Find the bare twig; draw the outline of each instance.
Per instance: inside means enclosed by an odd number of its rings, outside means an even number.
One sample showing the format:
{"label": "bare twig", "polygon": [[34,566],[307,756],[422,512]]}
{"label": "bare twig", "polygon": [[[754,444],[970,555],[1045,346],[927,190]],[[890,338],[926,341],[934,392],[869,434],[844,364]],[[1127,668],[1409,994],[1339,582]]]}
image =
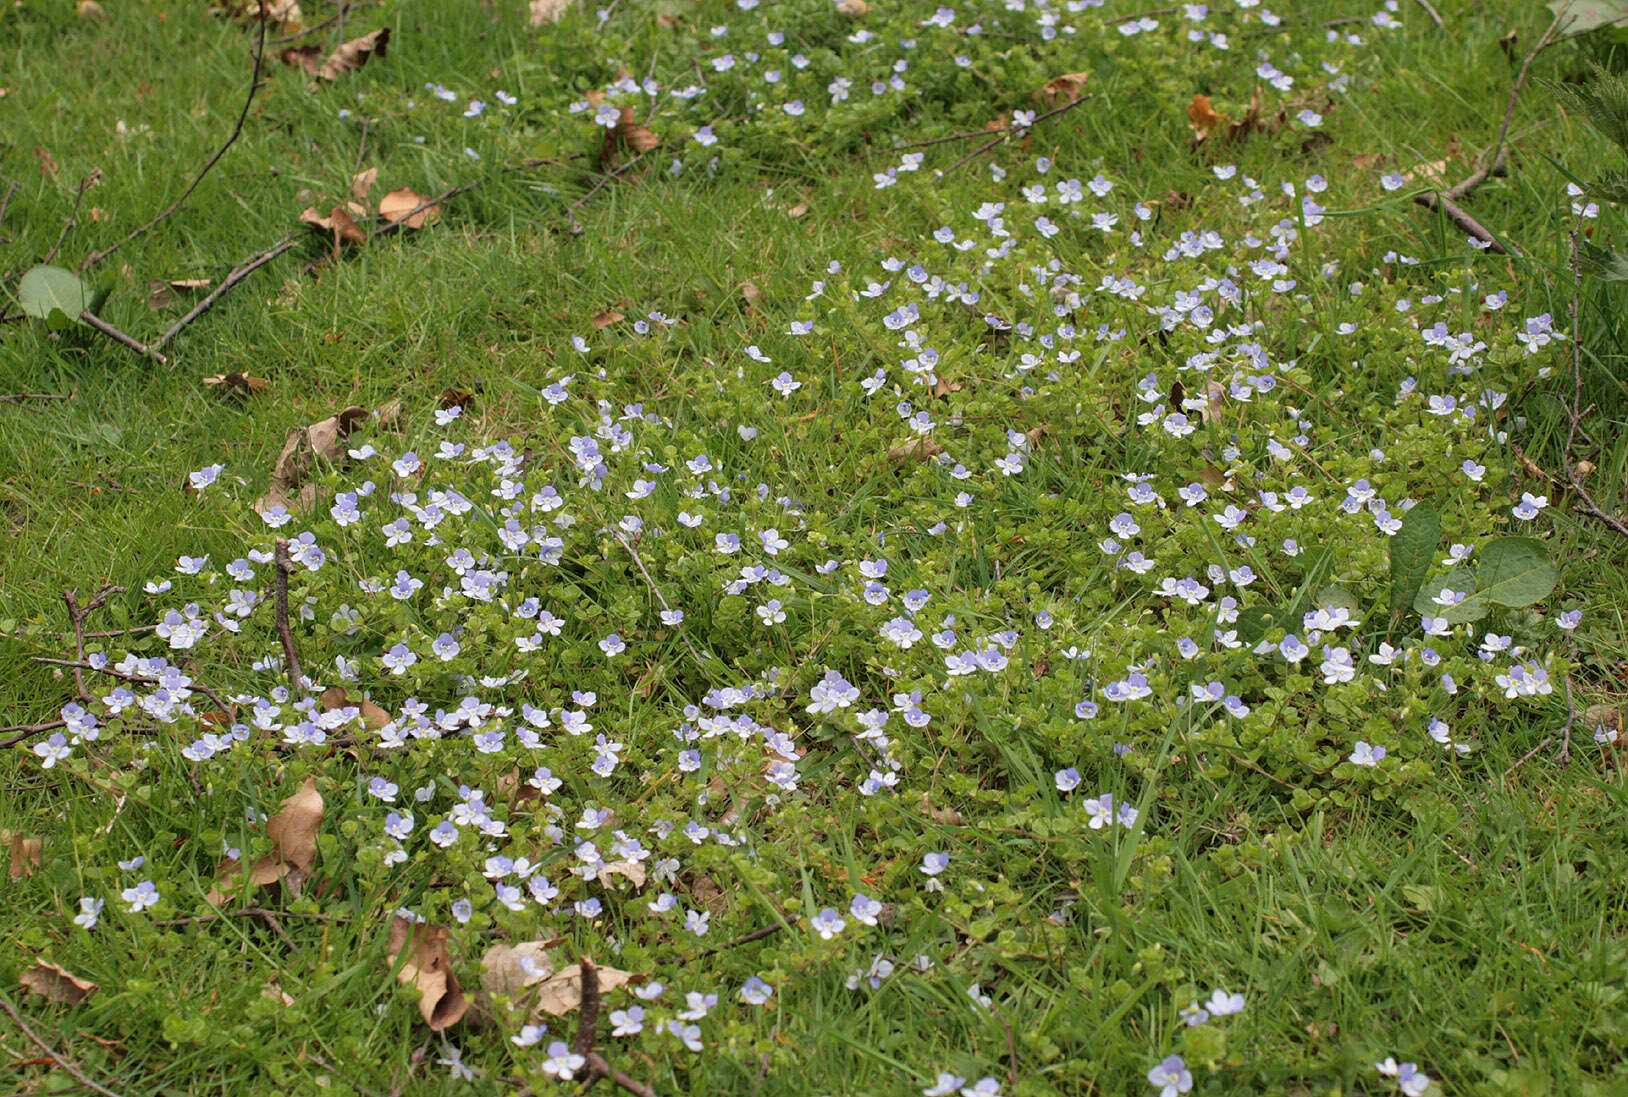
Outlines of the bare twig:
{"label": "bare twig", "polygon": [[[153,677],[127,673],[111,666],[95,666],[90,663],[42,656],[34,656],[33,661],[41,664],[88,669],[118,680],[138,684],[149,685],[157,683],[159,679]],[[204,683],[195,680],[186,688],[193,689],[209,698],[222,712],[231,712],[232,708],[217,692]]]}
{"label": "bare twig", "polygon": [[1429,0],[1415,0],[1425,11],[1438,29],[1445,29],[1442,17]]}
{"label": "bare twig", "polygon": [[987,131],[992,134],[992,138],[945,169],[935,172],[933,180],[935,184],[959,168],[1000,144],[1013,134],[1034,129],[1041,123],[1071,110],[1093,98],[1092,93],[1085,93],[1070,101],[1035,117],[1025,124],[1010,123],[999,130]]}
{"label": "bare twig", "polygon": [[232,270],[220,284],[168,328],[153,344],[154,349],[161,348],[205,312],[211,308],[227,293],[256,270],[298,245],[298,237],[291,235],[240,264]]}
{"label": "bare twig", "polygon": [[[663,609],[672,612],[672,607],[665,598],[648,571],[635,547],[618,532],[614,534],[616,539],[630,554],[637,568]],[[704,669],[707,665],[689,638],[688,633],[679,626],[679,635],[697,664]]]}
{"label": "bare twig", "polygon": [[777,922],[736,938],[716,947],[705,950],[695,955],[692,960],[704,959],[741,945],[766,938],[778,932],[784,928],[784,923]]}
{"label": "bare twig", "polygon": [[80,179],[75,191],[73,206],[68,217],[64,223],[57,239],[53,246],[41,261],[42,264],[50,264],[59,252],[69,233],[76,223],[83,197],[86,191],[100,180],[102,173],[99,167]]}
{"label": "bare twig", "polygon": [[71,399],[72,394],[22,393],[14,394],[0,394],[0,402],[11,403],[19,403],[30,400],[62,400]]}
{"label": "bare twig", "polygon": [[571,1047],[572,1053],[586,1057],[594,1050],[597,1026],[601,1003],[597,967],[590,958],[585,956],[580,959],[581,993],[578,1025]]}
{"label": "bare twig", "polygon": [[1522,252],[1512,244],[1503,243],[1487,229],[1443,193],[1431,191],[1413,196],[1415,202],[1433,211],[1439,211],[1470,236],[1484,243],[1488,250],[1497,254],[1508,254],[1518,258],[1522,256]]}
{"label": "bare twig", "polygon": [[91,1078],[71,1062],[56,1051],[31,1029],[14,1006],[6,996],[0,993],[0,1009],[7,1013],[27,1038],[31,1042],[42,1052],[71,1075],[83,1085],[107,1097],[122,1097],[117,1092],[102,1085]]}
{"label": "bare twig", "polygon": [[261,18],[248,92],[233,129],[224,143],[206,162],[180,196],[170,205],[149,221],[115,243],[88,256],[78,267],[80,273],[102,261],[126,244],[142,236],[180,208],[241,135],[252,103],[261,85],[260,77],[265,53],[267,19]]}
{"label": "bare twig", "polygon": [[279,538],[275,540],[274,553],[276,576],[276,627],[282,644],[289,677],[297,693],[303,697],[307,693],[300,661],[290,627],[288,607],[288,577],[292,567],[287,539]]}
{"label": "bare twig", "polygon": [[128,348],[152,359],[161,364],[168,364],[168,358],[156,349],[141,342],[88,310],[82,310],[78,317],[89,326]]}
{"label": "bare twig", "polygon": [[594,1078],[607,1077],[623,1090],[638,1097],[656,1097],[655,1090],[633,1079],[621,1071],[611,1067],[605,1059],[597,1052],[591,1052],[586,1056],[588,1068]]}
{"label": "bare twig", "polygon": [[60,729],[66,726],[66,720],[59,719],[32,725],[16,725],[0,728],[0,733],[13,733],[4,739],[0,739],[0,749],[8,748],[44,732]]}

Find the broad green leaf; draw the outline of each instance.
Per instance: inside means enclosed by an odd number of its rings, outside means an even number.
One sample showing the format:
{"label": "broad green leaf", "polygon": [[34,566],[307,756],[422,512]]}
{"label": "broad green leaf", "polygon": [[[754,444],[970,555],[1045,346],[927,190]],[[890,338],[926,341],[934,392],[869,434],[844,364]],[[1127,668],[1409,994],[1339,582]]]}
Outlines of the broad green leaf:
{"label": "broad green leaf", "polygon": [[1430,570],[1435,550],[1440,538],[1440,519],[1435,509],[1429,502],[1420,502],[1405,513],[1400,529],[1388,542],[1391,586],[1390,611],[1393,617],[1400,615],[1414,600]]}
{"label": "broad green leaf", "polygon": [[1240,639],[1244,642],[1252,644],[1257,641],[1276,623],[1279,612],[1276,608],[1269,606],[1257,606],[1240,611],[1236,623],[1236,628]]}
{"label": "broad green leaf", "polygon": [[[1413,600],[1413,610],[1421,616],[1444,617],[1453,625],[1477,620],[1486,615],[1489,607],[1486,599],[1474,593],[1477,583],[1476,573],[1468,567],[1455,567],[1446,573],[1431,579],[1423,584]],[[1445,588],[1469,596],[1457,605],[1450,607],[1441,607],[1434,600]]]}
{"label": "broad green leaf", "polygon": [[1356,598],[1349,589],[1337,583],[1330,583],[1318,590],[1313,601],[1313,609],[1324,609],[1345,608],[1354,619],[1359,616],[1359,605]]}
{"label": "broad green leaf", "polygon": [[1628,280],[1628,254],[1613,248],[1603,248],[1584,242],[1579,245],[1579,268],[1585,274],[1607,281],[1621,281]]}
{"label": "broad green leaf", "polygon": [[1628,19],[1628,0],[1551,0],[1546,6],[1562,20],[1559,30],[1565,34],[1581,34],[1607,26],[1620,24]]}
{"label": "broad green leaf", "polygon": [[1549,560],[1546,548],[1542,542],[1526,537],[1504,537],[1491,542],[1480,553],[1477,593],[1493,604],[1506,607],[1524,607],[1543,599],[1553,590],[1557,578],[1556,569]]}
{"label": "broad green leaf", "polygon": [[1628,172],[1614,171],[1586,184],[1585,189],[1589,197],[1614,204],[1628,203]]}
{"label": "broad green leaf", "polygon": [[82,312],[92,307],[94,295],[84,282],[70,271],[55,266],[42,265],[31,268],[24,276],[18,287],[19,303],[27,315],[47,321],[54,312],[60,312],[69,320],[77,320]]}

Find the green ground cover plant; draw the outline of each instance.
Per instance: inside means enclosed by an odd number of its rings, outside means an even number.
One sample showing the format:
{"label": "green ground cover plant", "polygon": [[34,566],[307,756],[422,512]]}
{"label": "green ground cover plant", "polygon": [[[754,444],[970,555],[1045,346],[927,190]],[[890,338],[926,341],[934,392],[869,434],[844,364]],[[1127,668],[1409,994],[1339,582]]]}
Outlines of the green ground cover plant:
{"label": "green ground cover plant", "polygon": [[1612,96],[1611,47],[1540,5],[1187,3],[1156,10],[1089,0],[484,5],[408,0],[335,8],[22,2],[0,16],[0,308],[0,815],[11,869],[0,899],[0,1048],[20,1092],[554,1093],[598,1086],[683,1094],[1614,1094],[1628,1089],[1622,681],[1624,408],[1612,130],[1581,96]]}

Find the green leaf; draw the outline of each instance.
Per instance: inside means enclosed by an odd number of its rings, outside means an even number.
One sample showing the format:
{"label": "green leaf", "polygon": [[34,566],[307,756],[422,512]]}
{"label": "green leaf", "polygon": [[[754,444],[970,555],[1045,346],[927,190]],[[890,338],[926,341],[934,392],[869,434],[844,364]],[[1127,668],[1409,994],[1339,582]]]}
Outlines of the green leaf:
{"label": "green leaf", "polygon": [[1344,608],[1350,613],[1353,619],[1357,618],[1359,613],[1359,605],[1356,598],[1349,589],[1337,583],[1330,583],[1318,590],[1313,600],[1313,608],[1327,610],[1338,608]]}
{"label": "green leaf", "polygon": [[1607,281],[1621,281],[1628,280],[1628,255],[1614,248],[1602,248],[1587,242],[1579,244],[1579,267],[1582,273]]}
{"label": "green leaf", "polygon": [[1483,596],[1491,603],[1505,607],[1524,607],[1539,601],[1552,592],[1557,580],[1556,569],[1549,560],[1546,548],[1542,542],[1526,537],[1505,537],[1493,541],[1482,550],[1478,575],[1477,596]]}
{"label": "green leaf", "polygon": [[[1420,587],[1413,601],[1413,610],[1421,616],[1445,617],[1451,626],[1477,620],[1486,615],[1489,607],[1486,599],[1473,593],[1477,585],[1476,573],[1468,567],[1455,567],[1446,573],[1431,579]],[[1445,589],[1469,596],[1457,605],[1443,608],[1433,600]]]}
{"label": "green leaf", "polygon": [[1422,501],[1406,512],[1399,530],[1390,539],[1388,544],[1391,585],[1390,612],[1393,618],[1399,617],[1414,600],[1429,572],[1436,547],[1440,538],[1440,521],[1438,513],[1430,503]]}
{"label": "green leaf", "polygon": [[1628,173],[1620,170],[1608,174],[1586,184],[1585,189],[1588,196],[1598,200],[1616,204],[1628,203]]}
{"label": "green leaf", "polygon": [[24,276],[18,287],[18,299],[25,313],[39,319],[48,320],[58,311],[70,321],[77,320],[82,312],[93,307],[95,297],[85,283],[70,271],[55,266],[41,265],[32,268]]}
{"label": "green leaf", "polygon": [[1568,35],[1584,33],[1628,20],[1628,0],[1551,0],[1546,6],[1562,20],[1559,28],[1560,32]]}

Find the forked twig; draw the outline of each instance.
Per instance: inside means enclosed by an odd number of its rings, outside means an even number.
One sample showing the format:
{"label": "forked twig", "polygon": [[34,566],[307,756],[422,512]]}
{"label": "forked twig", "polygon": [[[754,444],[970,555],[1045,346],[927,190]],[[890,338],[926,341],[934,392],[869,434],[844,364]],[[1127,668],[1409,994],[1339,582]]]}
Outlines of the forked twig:
{"label": "forked twig", "polygon": [[211,308],[234,287],[262,266],[272,261],[298,244],[298,238],[291,235],[240,264],[232,270],[220,284],[168,328],[153,344],[154,349],[161,348],[199,317]]}

